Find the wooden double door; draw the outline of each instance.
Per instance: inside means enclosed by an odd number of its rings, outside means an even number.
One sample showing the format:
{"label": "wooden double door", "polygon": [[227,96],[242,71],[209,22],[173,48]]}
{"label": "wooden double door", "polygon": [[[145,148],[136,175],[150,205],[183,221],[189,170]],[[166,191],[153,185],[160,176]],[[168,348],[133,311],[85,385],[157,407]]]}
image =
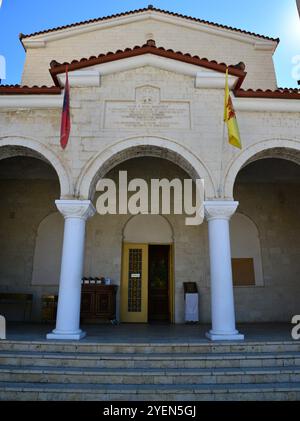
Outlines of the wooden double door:
{"label": "wooden double door", "polygon": [[123,263],[121,287],[121,322],[141,323],[154,322],[172,322],[173,316],[173,292],[172,245],[166,245],[128,244],[124,244],[123,251]]}

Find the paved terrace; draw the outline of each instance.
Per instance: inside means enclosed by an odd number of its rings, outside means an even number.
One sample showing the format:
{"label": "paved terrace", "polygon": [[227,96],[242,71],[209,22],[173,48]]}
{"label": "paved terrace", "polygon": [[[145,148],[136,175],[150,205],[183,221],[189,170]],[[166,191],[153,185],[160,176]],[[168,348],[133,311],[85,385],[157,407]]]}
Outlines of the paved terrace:
{"label": "paved terrace", "polygon": [[[116,344],[129,343],[143,343],[147,344],[152,343],[211,343],[205,338],[205,334],[209,329],[210,325],[178,325],[156,324],[151,325],[137,324],[123,324],[116,326],[109,324],[99,324],[97,325],[85,325],[81,327],[87,333],[87,337],[80,341],[84,343],[112,343]],[[239,331],[245,334],[245,342],[270,342],[293,341],[291,335],[292,325],[288,323],[263,323],[259,324],[238,324]],[[7,327],[7,339],[13,341],[46,341],[46,334],[53,331],[54,325],[40,324],[9,323]]]}

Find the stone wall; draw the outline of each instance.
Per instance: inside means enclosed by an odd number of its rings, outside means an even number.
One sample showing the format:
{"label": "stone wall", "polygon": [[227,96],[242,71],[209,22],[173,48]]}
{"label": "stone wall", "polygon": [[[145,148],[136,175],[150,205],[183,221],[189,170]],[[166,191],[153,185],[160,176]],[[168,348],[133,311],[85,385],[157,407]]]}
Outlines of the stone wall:
{"label": "stone wall", "polygon": [[[224,182],[226,174],[229,179],[226,197],[232,197],[232,185],[234,181],[227,169],[251,150],[253,155],[265,148],[280,147],[300,149],[299,134],[299,113],[257,112],[238,111],[238,118],[243,144],[242,155],[239,150],[228,145],[224,131],[223,116],[224,93],[222,89],[195,89],[194,78],[147,66],[141,68],[103,77],[101,87],[81,88],[71,88],[71,99],[72,131],[68,148],[62,152],[59,142],[60,118],[60,110],[0,110],[0,143],[22,139],[22,144],[53,152],[70,177],[73,184],[79,186],[79,180],[86,180],[86,173],[91,167],[95,159],[100,156],[111,158],[115,150],[121,150],[123,144],[134,146],[138,144],[149,145],[157,143],[163,148],[172,148],[181,156],[185,151],[197,164],[202,165],[199,175],[205,179],[207,187],[210,181],[214,186],[208,194],[208,198],[214,198],[221,178]],[[160,93],[160,102],[164,107],[169,104],[170,114],[166,113],[156,124],[154,119],[147,121],[148,109],[138,124],[128,124],[128,116],[122,110],[118,118],[110,118],[106,106],[112,103],[118,108],[122,104],[135,104],[136,96],[140,89],[145,89],[150,86],[154,100],[156,91]],[[186,127],[187,121],[186,117],[178,108],[182,103],[190,105],[190,127]],[[86,199],[77,188],[75,194]],[[153,106],[151,112],[157,112],[157,107]],[[169,119],[173,112],[177,112],[176,116]],[[75,191],[70,189],[69,196]],[[176,118],[176,128],[173,123]]]}

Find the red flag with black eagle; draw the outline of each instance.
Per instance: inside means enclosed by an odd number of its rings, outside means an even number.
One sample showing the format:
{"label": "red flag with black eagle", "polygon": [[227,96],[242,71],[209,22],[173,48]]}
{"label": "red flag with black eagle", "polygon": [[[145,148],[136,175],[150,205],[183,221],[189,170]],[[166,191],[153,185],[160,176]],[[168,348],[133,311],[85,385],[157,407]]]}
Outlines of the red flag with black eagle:
{"label": "red flag with black eagle", "polygon": [[64,98],[62,114],[61,127],[61,135],[60,140],[61,146],[64,150],[67,146],[71,129],[70,107],[70,91],[68,73],[68,67],[66,67],[66,81],[65,85]]}

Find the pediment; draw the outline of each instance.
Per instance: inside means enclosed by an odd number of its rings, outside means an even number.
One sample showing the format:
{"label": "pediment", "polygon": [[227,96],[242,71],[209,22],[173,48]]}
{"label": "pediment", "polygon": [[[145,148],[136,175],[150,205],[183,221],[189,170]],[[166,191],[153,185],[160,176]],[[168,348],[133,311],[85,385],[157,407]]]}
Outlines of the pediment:
{"label": "pediment", "polygon": [[[143,67],[148,66],[159,69],[188,76],[195,78],[195,88],[224,88],[224,77],[227,66],[225,63],[219,63],[195,56],[171,50],[167,50],[162,47],[158,48],[153,40],[149,40],[145,45],[132,49],[128,49],[114,53],[102,54],[97,57],[86,58],[79,60],[75,60],[70,63],[62,63],[52,62],[50,72],[54,81],[57,86],[64,86],[66,78],[66,69],[68,69],[70,85],[75,87],[94,86],[101,86],[101,77],[111,74],[118,73]],[[231,89],[235,89],[240,87],[246,75],[243,64],[228,66],[229,76],[229,84]]]}
{"label": "pediment", "polygon": [[150,5],[146,8],[120,13],[116,15],[108,16],[71,24],[65,26],[53,28],[27,35],[21,34],[20,38],[25,48],[38,48],[45,47],[48,42],[64,39],[99,30],[105,30],[111,28],[143,22],[158,22],[161,24],[169,24],[185,28],[188,30],[198,31],[218,36],[221,38],[226,38],[236,40],[248,44],[254,44],[256,48],[271,49],[275,49],[280,40],[240,29],[227,26],[197,18],[156,8]]}

